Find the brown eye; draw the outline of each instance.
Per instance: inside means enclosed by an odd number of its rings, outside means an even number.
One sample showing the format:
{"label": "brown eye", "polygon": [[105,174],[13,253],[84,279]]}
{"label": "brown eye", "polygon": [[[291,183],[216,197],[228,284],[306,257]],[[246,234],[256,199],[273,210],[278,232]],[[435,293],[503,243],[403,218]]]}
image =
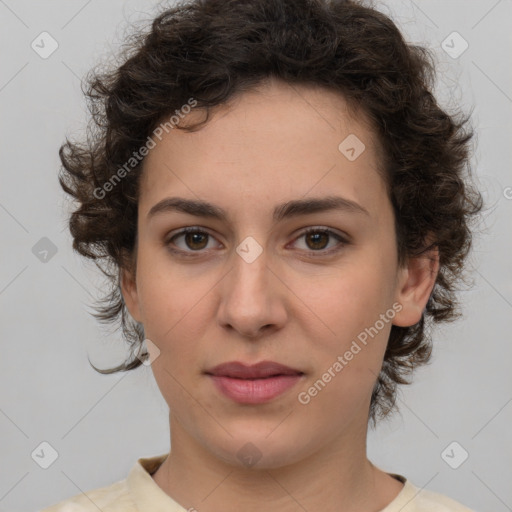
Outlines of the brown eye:
{"label": "brown eye", "polygon": [[[171,252],[184,254],[188,253],[199,252],[207,248],[209,241],[214,238],[205,231],[198,228],[185,228],[170,238],[168,240],[165,244]],[[176,241],[182,238],[184,243],[178,244]],[[178,248],[173,248],[174,246]]]}
{"label": "brown eye", "polygon": [[329,240],[329,236],[326,232],[322,232],[318,231],[319,232],[310,232],[305,235],[307,241],[311,241],[311,245],[309,247],[313,249],[324,249]]}
{"label": "brown eye", "polygon": [[[348,241],[332,230],[325,228],[310,228],[302,233],[296,240],[305,239],[305,251],[310,253],[311,256],[324,256],[329,255],[342,249],[346,245],[348,245]],[[334,239],[338,242],[334,247],[327,249],[329,242]]]}
{"label": "brown eye", "polygon": [[189,248],[197,250],[204,249],[207,244],[207,240],[208,234],[199,232],[189,232],[184,234],[184,239],[186,244]]}
{"label": "brown eye", "polygon": [[[304,239],[306,245],[302,249],[310,256],[315,257],[328,256],[340,250],[349,243],[346,239],[330,229],[324,228],[310,228],[302,233],[295,241]],[[185,228],[175,234],[166,241],[164,245],[173,253],[184,256],[197,256],[207,252],[209,242],[216,239],[206,231],[198,227],[194,228]],[[328,248],[331,241],[338,241],[330,248]],[[181,239],[183,239],[182,244],[176,242]]]}

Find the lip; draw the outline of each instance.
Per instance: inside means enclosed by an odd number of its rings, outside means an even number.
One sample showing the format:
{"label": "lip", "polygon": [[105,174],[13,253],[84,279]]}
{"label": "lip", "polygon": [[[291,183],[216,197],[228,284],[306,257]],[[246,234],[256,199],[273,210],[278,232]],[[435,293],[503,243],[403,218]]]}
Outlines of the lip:
{"label": "lip", "polygon": [[258,404],[267,402],[282,394],[298,383],[304,375],[302,371],[271,361],[263,361],[253,365],[246,365],[240,362],[230,362],[221,364],[205,372],[212,380],[217,389],[223,394],[237,403]]}
{"label": "lip", "polygon": [[220,364],[211,369],[206,371],[207,374],[243,379],[256,379],[279,375],[291,375],[304,374],[300,370],[289,367],[273,361],[264,361],[251,365],[247,365],[241,362],[235,361]]}

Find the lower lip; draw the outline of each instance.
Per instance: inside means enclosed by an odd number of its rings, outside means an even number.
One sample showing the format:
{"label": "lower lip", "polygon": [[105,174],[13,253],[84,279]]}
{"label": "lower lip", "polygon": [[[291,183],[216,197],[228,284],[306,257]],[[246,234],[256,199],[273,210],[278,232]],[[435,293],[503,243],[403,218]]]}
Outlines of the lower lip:
{"label": "lower lip", "polygon": [[253,404],[258,404],[267,402],[275,398],[291,388],[301,379],[301,375],[284,375],[272,377],[256,379],[241,379],[222,376],[210,375],[214,383],[219,390],[226,396],[238,403]]}

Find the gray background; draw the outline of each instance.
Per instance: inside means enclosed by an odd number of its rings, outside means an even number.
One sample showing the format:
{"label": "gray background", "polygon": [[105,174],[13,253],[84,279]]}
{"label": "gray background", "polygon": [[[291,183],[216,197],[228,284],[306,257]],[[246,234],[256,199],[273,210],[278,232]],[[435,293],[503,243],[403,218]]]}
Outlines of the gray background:
{"label": "gray background", "polygon": [[[1,349],[0,366],[0,510],[34,511],[71,496],[124,478],[137,458],[164,453],[168,450],[168,411],[148,366],[126,374],[102,376],[89,367],[87,354],[98,367],[116,364],[127,354],[118,334],[95,322],[89,306],[103,282],[96,268],[73,253],[65,219],[68,203],[56,180],[59,167],[57,152],[66,135],[81,135],[86,117],[85,104],[80,91],[80,77],[102,58],[116,50],[129,24],[151,19],[157,4],[145,1],[0,0],[0,149],[1,161],[0,216],[2,235],[0,278]],[[375,5],[395,19],[409,40],[432,47],[439,62],[438,94],[443,102],[459,102],[467,110],[474,107],[473,120],[478,132],[473,160],[488,207],[482,234],[477,238],[473,258],[475,287],[462,293],[464,318],[435,332],[434,362],[416,373],[413,385],[403,388],[399,396],[401,413],[368,434],[369,459],[385,470],[406,475],[414,484],[448,495],[477,510],[512,511],[512,390],[511,363],[512,274],[510,261],[512,206],[511,140],[512,80],[510,64],[512,1],[403,1],[386,1]],[[60,47],[45,60],[30,47],[42,31],[48,31]],[[42,469],[30,455],[46,440],[58,453],[58,459],[47,469]],[[470,46],[454,59],[441,48],[442,41],[456,30]],[[461,447],[447,453],[460,462],[463,448],[470,457],[455,470],[446,463],[441,454],[455,440]],[[58,251],[42,262],[34,253],[46,236]],[[462,41],[452,37],[447,43],[460,51]]]}

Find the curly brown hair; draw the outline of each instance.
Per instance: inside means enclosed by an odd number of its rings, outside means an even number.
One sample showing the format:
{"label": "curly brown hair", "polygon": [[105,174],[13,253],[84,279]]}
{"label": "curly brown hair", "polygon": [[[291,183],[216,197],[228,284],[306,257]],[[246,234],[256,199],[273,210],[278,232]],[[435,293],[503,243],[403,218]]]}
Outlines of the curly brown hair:
{"label": "curly brown hair", "polygon": [[[59,153],[63,167],[58,179],[63,189],[79,203],[70,216],[69,228],[73,238],[73,250],[94,261],[108,279],[110,291],[94,305],[94,316],[104,323],[120,323],[123,335],[133,352],[143,347],[144,328],[128,314],[119,284],[123,267],[135,274],[140,160],[108,193],[98,193],[148,139],[162,121],[193,98],[206,113],[205,121],[177,129],[197,130],[208,121],[210,110],[273,76],[290,84],[318,85],[339,92],[351,106],[367,114],[385,151],[383,166],[389,197],[394,210],[399,265],[435,246],[439,249],[440,271],[420,322],[410,327],[392,326],[383,364],[372,393],[369,419],[384,418],[396,407],[397,384],[410,384],[406,377],[417,367],[430,361],[432,346],[429,322],[449,321],[461,316],[455,292],[459,282],[465,282],[464,264],[473,241],[470,225],[484,205],[480,192],[470,183],[469,143],[473,136],[468,117],[457,110],[450,115],[439,106],[431,91],[435,82],[435,62],[428,48],[406,43],[398,28],[386,15],[357,1],[345,0],[196,0],[175,5],[157,15],[148,31],[136,31],[127,42],[121,56],[123,64],[107,71],[90,71],[84,90],[92,116],[86,141],[64,142]],[[143,363],[136,356],[115,367],[97,372],[106,373],[133,370]]]}

